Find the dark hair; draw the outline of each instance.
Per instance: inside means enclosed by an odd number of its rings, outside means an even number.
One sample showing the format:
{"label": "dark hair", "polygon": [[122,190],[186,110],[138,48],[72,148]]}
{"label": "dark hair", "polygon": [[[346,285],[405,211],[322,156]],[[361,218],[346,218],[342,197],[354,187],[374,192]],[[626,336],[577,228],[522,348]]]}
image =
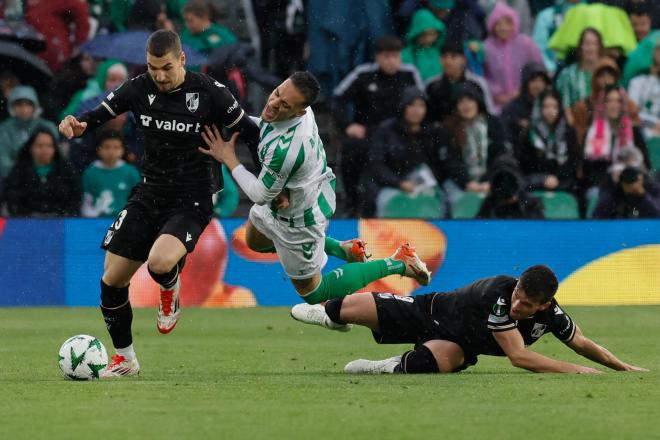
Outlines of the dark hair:
{"label": "dark hair", "polygon": [[124,140],[123,135],[119,132],[115,130],[109,129],[104,129],[97,134],[97,148],[101,146],[106,140],[111,140],[115,139],[120,141],[124,148]]}
{"label": "dark hair", "polygon": [[555,275],[551,269],[544,265],[535,265],[525,270],[520,277],[519,284],[527,297],[541,304],[548,302],[553,298],[558,288],[558,281]]}
{"label": "dark hair", "polygon": [[443,45],[440,50],[441,55],[450,54],[459,55],[465,57],[464,47],[462,42],[450,39],[448,39]]}
{"label": "dark hair", "polygon": [[171,52],[176,56],[180,54],[182,50],[181,42],[179,36],[175,32],[167,30],[158,30],[151,34],[147,42],[147,52],[156,57],[162,57]]}
{"label": "dark hair", "polygon": [[638,3],[631,3],[627,9],[628,15],[635,15],[640,16],[645,15],[651,17],[651,13],[650,4],[645,2],[640,2]]}
{"label": "dark hair", "polygon": [[376,54],[384,52],[401,52],[403,48],[403,44],[399,38],[395,36],[387,35],[388,36],[383,36],[377,39],[375,43],[375,52]]}
{"label": "dark hair", "polygon": [[213,4],[206,0],[189,0],[183,9],[183,14],[189,13],[197,17],[202,18],[207,18],[212,21],[214,20],[216,13],[215,9]]}
{"label": "dark hair", "polygon": [[320,91],[320,84],[314,75],[307,71],[295,71],[289,78],[297,90],[303,95],[305,106],[313,105],[318,99]]}
{"label": "dark hair", "polygon": [[19,157],[23,160],[32,160],[30,151],[32,146],[36,141],[37,137],[42,134],[44,134],[50,137],[53,143],[55,150],[55,155],[54,160],[58,159],[58,141],[56,137],[48,128],[43,125],[38,125],[32,134],[23,145],[19,153]]}
{"label": "dark hair", "polygon": [[581,32],[579,40],[576,49],[576,57],[578,62],[580,62],[582,58],[581,48],[585,38],[588,33],[594,34],[598,39],[600,47],[600,55],[602,56],[605,48],[604,45],[602,35],[598,30],[592,27],[587,27]]}

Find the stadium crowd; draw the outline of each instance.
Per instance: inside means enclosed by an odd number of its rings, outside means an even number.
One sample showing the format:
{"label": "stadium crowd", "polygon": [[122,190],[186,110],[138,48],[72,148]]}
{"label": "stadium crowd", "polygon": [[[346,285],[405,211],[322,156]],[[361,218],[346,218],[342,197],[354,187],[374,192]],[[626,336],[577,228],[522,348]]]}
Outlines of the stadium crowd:
{"label": "stadium crowd", "polygon": [[[99,43],[109,35],[139,36],[141,31],[176,29],[187,48],[207,57],[207,62],[189,68],[205,71],[227,85],[245,108],[256,87],[270,88],[295,70],[308,69],[320,79],[324,98],[315,110],[318,119],[331,121],[324,135],[336,152],[327,158],[340,179],[340,216],[459,218],[660,218],[660,30],[660,7],[652,0],[615,0],[596,2],[573,0],[252,0],[250,7],[220,0],[0,0],[0,215],[23,217],[78,216],[115,217],[139,179],[143,142],[134,116],[124,113],[95,132],[70,141],[61,138],[55,126],[65,115],[79,115],[97,106],[107,94],[146,67],[128,56],[102,57]],[[240,195],[229,173],[224,170],[225,188],[215,203],[215,214],[225,217],[237,212]],[[243,19],[227,21],[227,12],[240,7]]]}

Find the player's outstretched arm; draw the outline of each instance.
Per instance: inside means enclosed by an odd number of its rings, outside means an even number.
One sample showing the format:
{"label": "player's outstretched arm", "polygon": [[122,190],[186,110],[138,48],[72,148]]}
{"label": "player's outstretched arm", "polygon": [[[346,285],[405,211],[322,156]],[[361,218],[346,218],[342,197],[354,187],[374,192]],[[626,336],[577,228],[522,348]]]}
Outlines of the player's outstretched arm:
{"label": "player's outstretched arm", "polygon": [[[199,148],[200,152],[214,158],[220,162],[224,163],[231,172],[238,185],[253,203],[263,205],[277,198],[282,190],[286,175],[278,175],[278,177],[273,177],[271,172],[264,167],[261,171],[259,178],[256,177],[243,166],[236,156],[235,149],[235,143],[239,133],[233,133],[231,139],[228,141],[223,140],[217,127],[214,125],[210,127],[205,126],[201,136],[210,149]],[[288,203],[288,201],[277,200],[278,209]],[[268,187],[265,182],[270,182]],[[264,176],[268,173],[268,179]]]}
{"label": "player's outstretched arm", "polygon": [[576,326],[575,334],[572,340],[566,344],[578,354],[617,371],[632,371],[645,372],[650,370],[628,364],[620,360],[613,354],[605,348],[597,344],[583,335],[580,329]]}
{"label": "player's outstretched arm", "polygon": [[75,137],[81,136],[84,132],[87,127],[87,122],[81,122],[77,120],[74,116],[68,115],[60,122],[59,127],[59,131],[62,135],[68,139]]}
{"label": "player's outstretched arm", "polygon": [[493,332],[493,336],[513,365],[517,367],[540,373],[602,373],[595,369],[549,358],[526,348],[522,336],[516,328],[510,330],[497,332]]}

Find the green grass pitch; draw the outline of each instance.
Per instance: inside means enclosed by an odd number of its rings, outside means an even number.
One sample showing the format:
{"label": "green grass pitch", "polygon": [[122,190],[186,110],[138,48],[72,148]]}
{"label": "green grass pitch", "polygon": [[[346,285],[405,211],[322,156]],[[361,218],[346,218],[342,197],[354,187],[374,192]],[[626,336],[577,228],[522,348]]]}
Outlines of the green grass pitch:
{"label": "green grass pitch", "polygon": [[[57,365],[57,352],[64,339],[83,332],[99,337],[111,352],[111,342],[97,308],[17,308],[0,310],[0,439],[316,439],[571,439],[644,439],[660,437],[656,424],[660,410],[660,306],[641,307],[566,307],[585,333],[626,361],[652,369],[648,374],[611,372],[601,375],[534,374],[512,367],[505,358],[480,357],[478,365],[460,374],[412,376],[407,375],[357,376],[342,373],[345,363],[359,357],[378,359],[404,352],[405,346],[377,346],[366,329],[356,328],[346,335],[292,321],[286,308],[263,308],[234,310],[184,309],[178,327],[170,336],[156,333],[155,310],[135,310],[134,337],[143,373],[136,379],[80,383],[62,380]],[[533,349],[550,356],[594,366],[573,353],[548,334]]]}

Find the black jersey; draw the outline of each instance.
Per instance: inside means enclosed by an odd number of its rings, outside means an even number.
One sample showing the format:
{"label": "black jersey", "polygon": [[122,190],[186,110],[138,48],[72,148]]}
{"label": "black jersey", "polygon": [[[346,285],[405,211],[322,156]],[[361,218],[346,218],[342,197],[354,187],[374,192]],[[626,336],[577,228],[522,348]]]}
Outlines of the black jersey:
{"label": "black jersey", "polygon": [[531,345],[546,333],[552,333],[564,343],[570,342],[574,335],[576,326],[572,320],[553,299],[549,308],[538,312],[530,318],[517,321],[510,318],[511,298],[518,279],[507,276],[497,276],[479,280],[469,285],[449,293],[434,294],[431,304],[431,315],[437,321],[465,347],[477,354],[501,356],[505,354],[494,338],[492,333],[517,328],[523,337],[526,346]]}
{"label": "black jersey", "polygon": [[142,171],[144,188],[157,190],[161,194],[183,197],[195,194],[212,193],[222,188],[222,177],[220,165],[212,158],[199,152],[197,147],[206,146],[201,136],[204,125],[214,124],[230,128],[238,124],[243,118],[249,119],[235,98],[226,87],[205,74],[187,71],[184,82],[177,88],[169,92],[160,92],[149,74],[145,73],[126,81],[103,100],[102,105],[113,117],[132,110],[138,126],[144,132],[145,144],[145,153]]}

